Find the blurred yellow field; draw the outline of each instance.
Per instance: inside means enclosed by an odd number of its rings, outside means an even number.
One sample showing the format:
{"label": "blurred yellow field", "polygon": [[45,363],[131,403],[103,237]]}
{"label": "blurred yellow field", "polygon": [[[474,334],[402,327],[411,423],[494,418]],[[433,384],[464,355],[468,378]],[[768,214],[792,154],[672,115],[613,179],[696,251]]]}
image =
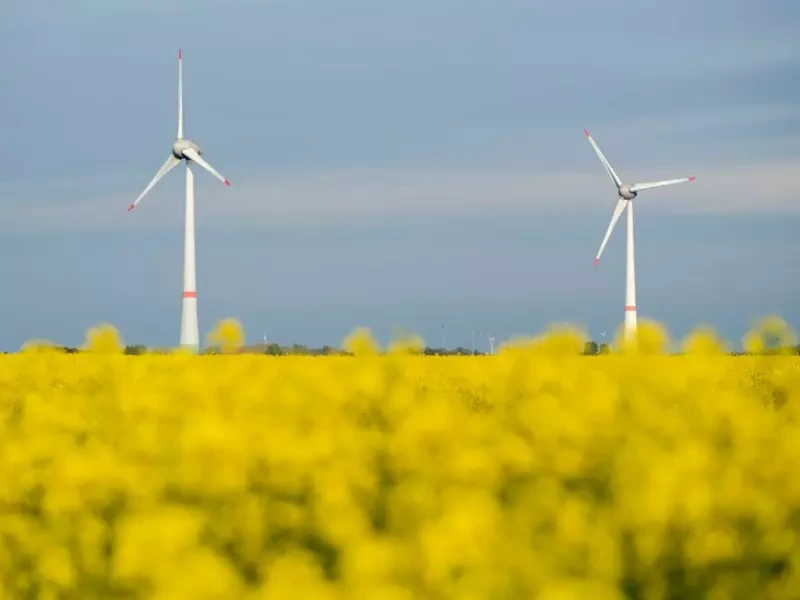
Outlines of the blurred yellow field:
{"label": "blurred yellow field", "polygon": [[390,355],[372,357],[368,341],[351,341],[358,356],[337,358],[26,353],[0,357],[0,598],[277,598],[792,598],[800,588],[800,358],[784,356],[724,356],[699,337],[685,356],[633,355],[575,357],[574,339],[563,335],[507,349],[493,357],[445,358],[410,356],[398,348]]}

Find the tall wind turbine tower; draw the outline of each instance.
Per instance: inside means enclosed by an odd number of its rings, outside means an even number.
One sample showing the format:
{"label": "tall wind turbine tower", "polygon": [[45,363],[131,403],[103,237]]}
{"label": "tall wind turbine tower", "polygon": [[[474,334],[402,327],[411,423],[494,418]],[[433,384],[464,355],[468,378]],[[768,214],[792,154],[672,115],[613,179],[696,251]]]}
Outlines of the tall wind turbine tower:
{"label": "tall wind turbine tower", "polygon": [[626,255],[626,283],[624,317],[624,335],[627,340],[635,339],[637,327],[635,269],[634,256],[634,234],[633,201],[641,191],[659,187],[694,181],[696,177],[691,177],[644,183],[624,184],[620,179],[595,142],[588,130],[583,130],[586,136],[615,186],[619,197],[606,233],[594,261],[595,266],[599,265],[599,260],[613,230],[623,211],[627,210]]}
{"label": "tall wind turbine tower", "polygon": [[227,186],[232,184],[201,157],[204,152],[194,140],[184,138],[183,117],[183,82],[182,51],[178,50],[178,114],[177,137],[172,146],[170,155],[138,198],[128,207],[129,211],[133,210],[146,194],[170,171],[182,161],[186,164],[184,257],[182,305],[180,337],[180,347],[196,352],[199,347],[199,331],[197,309],[195,244],[194,177],[191,166],[194,163],[207,171]]}

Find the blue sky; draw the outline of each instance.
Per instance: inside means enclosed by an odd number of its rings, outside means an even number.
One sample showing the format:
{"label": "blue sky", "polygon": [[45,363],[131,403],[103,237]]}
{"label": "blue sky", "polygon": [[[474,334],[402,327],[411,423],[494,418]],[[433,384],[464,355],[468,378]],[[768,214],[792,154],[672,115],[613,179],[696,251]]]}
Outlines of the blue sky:
{"label": "blue sky", "polygon": [[624,298],[624,227],[615,231],[599,268],[591,266],[617,197],[582,133],[587,126],[619,174],[628,181],[696,175],[696,183],[644,193],[635,201],[639,317],[662,320],[677,337],[698,323],[711,324],[736,343],[755,316],[776,312],[800,326],[798,134],[800,130],[800,7],[789,1],[740,2],[542,0],[369,2],[365,0],[236,2],[11,0],[0,8],[0,237],[0,276],[5,283],[0,299],[0,348],[15,349],[31,337],[78,345],[87,327],[104,320],[116,324],[127,342],[169,346],[177,343],[181,289],[183,176],[173,172],[131,214],[124,211],[167,156],[176,128],[176,50],[185,49],[186,134],[202,144],[208,160],[234,183],[228,190],[205,173],[197,174],[198,288],[201,335],[224,316],[240,317],[252,342],[264,335],[281,343],[338,344],[353,327],[367,324],[384,342],[398,326],[415,331],[437,344],[445,324],[448,345],[470,345],[470,328],[504,337],[538,332],[551,321],[573,321],[597,337],[619,326]]}

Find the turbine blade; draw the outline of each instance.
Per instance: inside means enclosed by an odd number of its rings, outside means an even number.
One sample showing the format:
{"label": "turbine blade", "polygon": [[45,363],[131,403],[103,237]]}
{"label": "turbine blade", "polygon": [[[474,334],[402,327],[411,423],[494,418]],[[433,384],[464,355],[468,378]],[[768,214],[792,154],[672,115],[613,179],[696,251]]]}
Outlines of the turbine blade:
{"label": "turbine blade", "polygon": [[620,179],[615,172],[588,131],[585,128],[584,133],[591,144],[597,155],[607,171],[610,177],[618,189],[621,187],[622,183]]}
{"label": "turbine blade", "polygon": [[160,168],[156,174],[144,190],[134,202],[128,207],[128,211],[132,211],[140,201],[158,182],[162,178],[181,161],[173,155],[172,154]]}
{"label": "turbine blade", "polygon": [[683,178],[667,180],[656,182],[637,183],[631,186],[631,191],[636,192],[640,191],[664,186],[677,184],[687,182],[691,182],[695,180],[695,177],[686,177],[688,178]]}
{"label": "turbine blade", "polygon": [[219,173],[198,154],[196,150],[189,148],[183,152],[184,156],[197,164],[206,170],[222,182],[227,186],[231,186],[230,182]]}
{"label": "turbine blade", "polygon": [[594,265],[597,266],[600,258],[615,226],[621,215],[627,206],[628,201],[624,200],[623,198],[619,198],[618,202],[614,210],[610,223],[594,261]]}
{"label": "turbine blade", "polygon": [[178,57],[178,122],[177,139],[183,139],[183,80],[182,57],[182,50],[179,48]]}

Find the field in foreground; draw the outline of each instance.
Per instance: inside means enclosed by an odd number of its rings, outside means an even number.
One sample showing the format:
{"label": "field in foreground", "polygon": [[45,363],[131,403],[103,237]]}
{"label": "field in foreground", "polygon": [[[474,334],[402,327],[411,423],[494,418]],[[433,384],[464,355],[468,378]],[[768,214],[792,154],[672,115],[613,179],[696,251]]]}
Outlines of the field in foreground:
{"label": "field in foreground", "polygon": [[557,342],[543,349],[517,348],[494,357],[432,358],[401,356],[317,358],[238,356],[144,356],[25,354],[0,357],[0,598],[174,598],[187,599],[324,598],[543,598],[793,598],[800,589],[800,359],[796,357],[662,356],[565,357]]}

